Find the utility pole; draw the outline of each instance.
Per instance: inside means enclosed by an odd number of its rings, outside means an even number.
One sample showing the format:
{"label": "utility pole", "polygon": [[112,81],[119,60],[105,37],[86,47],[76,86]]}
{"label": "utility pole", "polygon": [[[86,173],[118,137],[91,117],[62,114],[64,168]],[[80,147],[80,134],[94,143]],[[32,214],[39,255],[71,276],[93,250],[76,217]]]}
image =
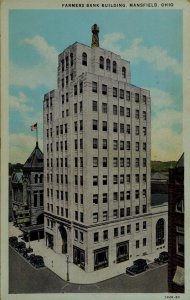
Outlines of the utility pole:
{"label": "utility pole", "polygon": [[70,281],[69,276],[69,255],[68,254],[66,255],[67,261],[67,281]]}

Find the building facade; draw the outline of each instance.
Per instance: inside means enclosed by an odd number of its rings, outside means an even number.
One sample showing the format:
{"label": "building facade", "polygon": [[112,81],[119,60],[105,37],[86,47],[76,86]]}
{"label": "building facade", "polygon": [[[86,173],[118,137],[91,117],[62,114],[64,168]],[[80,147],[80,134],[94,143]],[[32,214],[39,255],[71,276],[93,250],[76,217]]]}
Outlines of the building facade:
{"label": "building facade", "polygon": [[44,210],[43,189],[43,154],[40,149],[37,142],[36,145],[30,156],[28,158],[23,166],[22,172],[13,172],[11,181],[12,191],[13,218],[14,223],[17,225],[22,225],[22,227],[25,227],[39,225],[44,223],[44,218],[43,214]]}
{"label": "building facade", "polygon": [[[46,245],[58,253],[69,253],[70,260],[88,272],[92,271],[125,261],[131,262],[137,257],[143,256],[159,251],[161,245],[166,248],[167,242],[167,209],[157,211],[152,213],[150,189],[150,166],[151,142],[150,138],[151,122],[150,118],[151,100],[149,91],[131,84],[130,63],[114,53],[98,47],[99,43],[94,35],[99,30],[96,24],[93,27],[92,48],[77,42],[65,49],[58,57],[58,66],[57,89],[44,95],[44,165],[45,235]],[[156,227],[159,232],[156,238]]]}
{"label": "building facade", "polygon": [[179,160],[175,168],[170,169],[169,178],[169,197],[168,228],[168,250],[169,254],[168,271],[168,282],[169,292],[184,293],[184,153]]}

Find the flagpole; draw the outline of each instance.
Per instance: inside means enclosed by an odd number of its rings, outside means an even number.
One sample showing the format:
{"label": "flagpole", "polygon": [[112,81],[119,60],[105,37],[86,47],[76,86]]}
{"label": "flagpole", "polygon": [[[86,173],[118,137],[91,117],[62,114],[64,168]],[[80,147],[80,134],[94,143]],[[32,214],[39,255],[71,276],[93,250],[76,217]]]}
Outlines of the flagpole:
{"label": "flagpole", "polygon": [[38,144],[38,125],[36,128],[36,144]]}

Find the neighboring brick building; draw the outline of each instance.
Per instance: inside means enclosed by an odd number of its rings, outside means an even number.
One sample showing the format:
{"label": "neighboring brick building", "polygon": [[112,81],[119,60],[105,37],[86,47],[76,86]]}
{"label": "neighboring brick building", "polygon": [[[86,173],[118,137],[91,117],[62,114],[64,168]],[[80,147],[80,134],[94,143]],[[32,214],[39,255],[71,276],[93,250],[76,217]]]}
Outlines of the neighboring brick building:
{"label": "neighboring brick building", "polygon": [[168,218],[168,250],[169,254],[168,273],[168,280],[169,292],[184,293],[184,153],[179,160],[175,168],[170,170],[169,175],[169,199],[168,203],[169,207]]}
{"label": "neighboring brick building", "polygon": [[99,48],[98,38],[93,35],[98,34],[98,28],[95,24],[92,29],[93,34],[92,47],[81,44],[77,42],[65,49],[58,57],[58,88],[44,95],[44,191],[45,233],[46,245],[52,248],[58,253],[68,253],[71,261],[89,272],[125,261],[131,264],[134,259],[153,253],[158,254],[161,248],[167,248],[167,205],[152,210],[151,204],[150,185],[150,156],[151,150],[150,137],[151,123],[150,109],[151,105],[150,92],[131,84],[130,71],[130,63],[114,53],[104,49]]}

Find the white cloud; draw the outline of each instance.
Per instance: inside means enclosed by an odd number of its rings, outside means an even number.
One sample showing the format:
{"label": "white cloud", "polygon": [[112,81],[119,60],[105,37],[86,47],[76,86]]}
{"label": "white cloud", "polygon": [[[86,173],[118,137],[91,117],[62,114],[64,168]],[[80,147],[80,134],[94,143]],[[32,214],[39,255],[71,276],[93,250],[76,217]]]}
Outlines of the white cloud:
{"label": "white cloud", "polygon": [[29,98],[24,94],[25,93],[19,92],[18,96],[16,96],[10,95],[9,98],[9,106],[11,110],[22,112],[32,112],[33,110],[34,109],[30,106],[29,105],[29,100],[30,102]]}
{"label": "white cloud", "polygon": [[148,47],[144,46],[143,43],[143,39],[139,38],[137,38],[132,41],[130,46],[124,49],[120,49],[119,45],[115,45],[120,41],[125,39],[125,38],[124,34],[120,33],[109,33],[111,34],[106,34],[101,42],[101,47],[107,49],[108,49],[118,54],[123,58],[132,62],[132,63],[136,63],[141,60],[143,60],[151,64],[155,69],[159,71],[163,71],[167,69],[171,70],[177,74],[181,74],[181,66],[177,61],[177,60],[169,56],[166,50],[158,46]]}
{"label": "white cloud", "polygon": [[[30,135],[21,133],[19,134],[10,134],[10,140],[9,149],[10,147],[9,156],[9,161],[13,163],[18,163],[16,162],[24,163],[26,163],[25,162],[33,150],[36,144],[36,141],[35,136]],[[43,142],[41,138],[39,141],[39,146],[42,151],[43,151]]]}
{"label": "white cloud", "polygon": [[44,85],[52,89],[56,87],[56,81],[57,63],[58,53],[56,49],[48,44],[44,38],[40,36],[36,36],[30,39],[25,39],[23,42],[24,44],[32,46],[33,48],[40,57],[40,62],[35,64],[31,66],[21,66],[16,64],[10,63],[10,83],[14,85],[21,86],[26,86],[33,89],[39,86]]}
{"label": "white cloud", "polygon": [[[154,88],[150,88],[151,97],[152,101],[152,110],[156,111],[157,110],[164,109],[164,110],[169,107],[172,107],[173,105],[173,101],[174,101],[171,95],[171,94],[168,93],[162,90]],[[148,87],[147,89],[149,89]]]}

